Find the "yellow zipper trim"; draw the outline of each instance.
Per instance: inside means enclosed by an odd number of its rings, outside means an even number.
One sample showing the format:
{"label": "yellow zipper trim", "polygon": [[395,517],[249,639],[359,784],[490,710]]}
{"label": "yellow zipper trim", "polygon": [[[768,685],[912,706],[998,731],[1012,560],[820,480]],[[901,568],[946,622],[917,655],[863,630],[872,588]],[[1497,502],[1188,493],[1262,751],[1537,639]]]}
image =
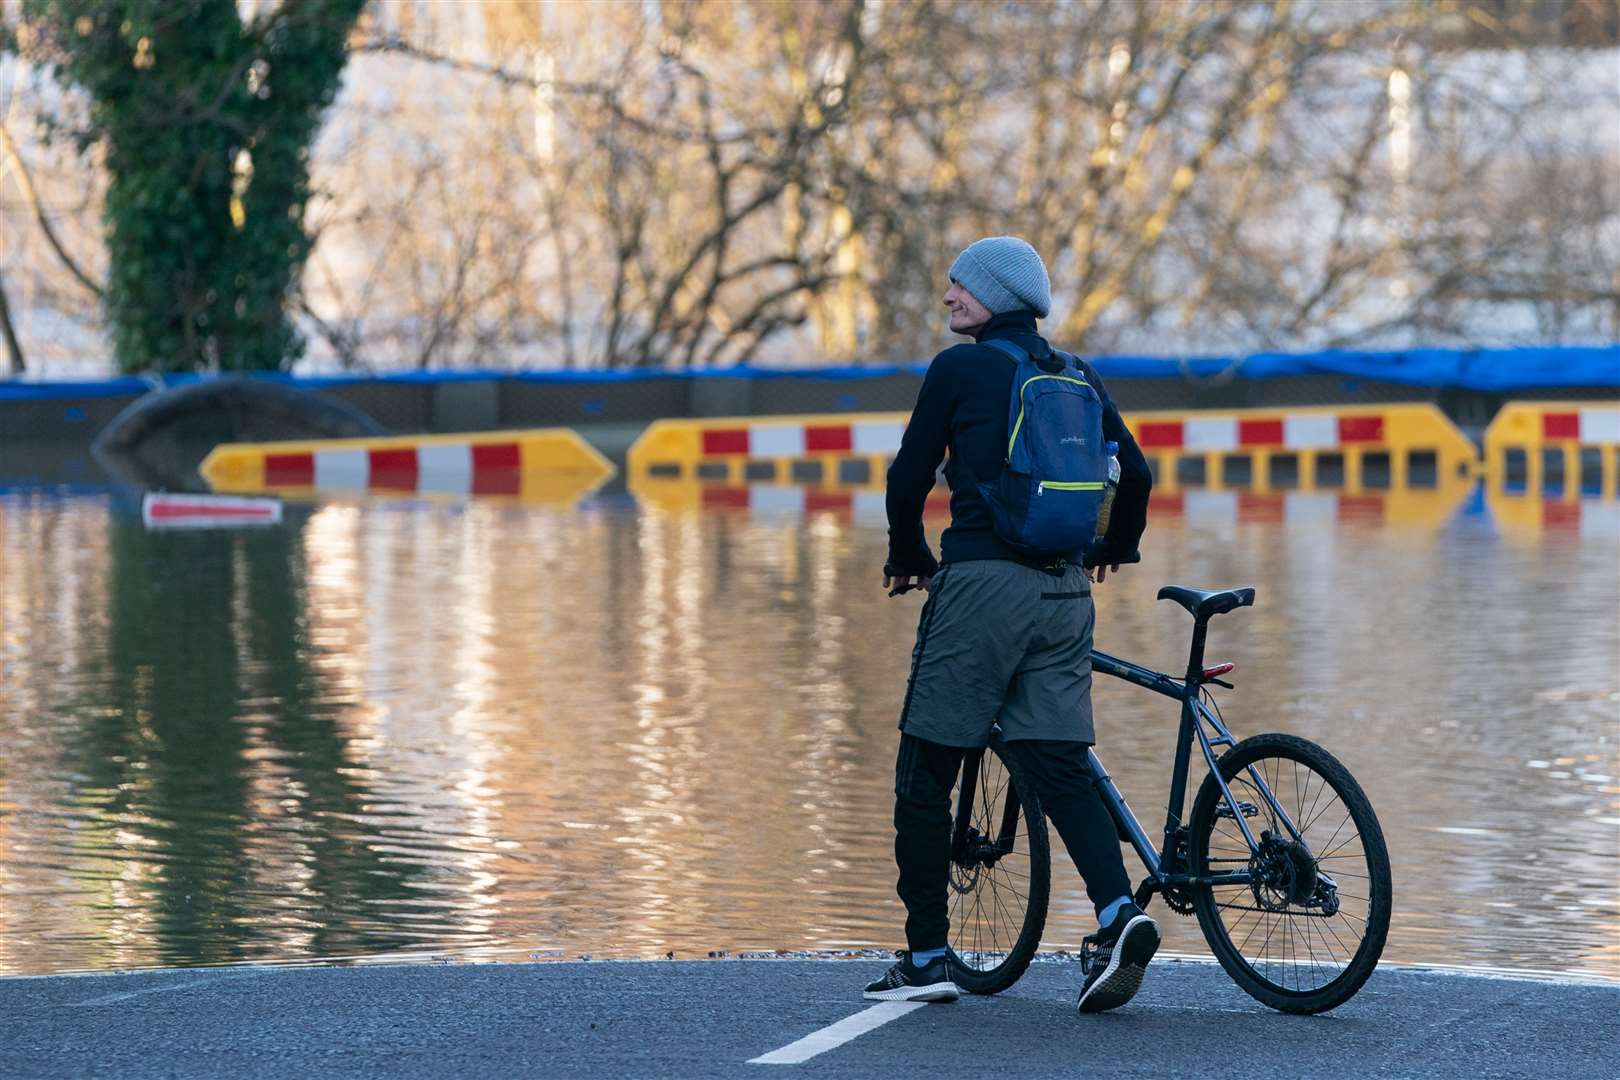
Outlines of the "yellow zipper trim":
{"label": "yellow zipper trim", "polygon": [[1034,382],[1043,379],[1055,379],[1072,382],[1082,386],[1090,386],[1084,380],[1066,376],[1044,374],[1033,377],[1022,384],[1019,391],[1021,404],[1019,416],[1010,435],[1007,452],[1008,461],[1021,426],[1025,411],[1023,403],[1023,395],[1029,385]]}
{"label": "yellow zipper trim", "polygon": [[1076,482],[1044,481],[1037,485],[1039,489],[1051,488],[1056,490],[1073,491],[1082,491],[1103,490],[1105,482]]}

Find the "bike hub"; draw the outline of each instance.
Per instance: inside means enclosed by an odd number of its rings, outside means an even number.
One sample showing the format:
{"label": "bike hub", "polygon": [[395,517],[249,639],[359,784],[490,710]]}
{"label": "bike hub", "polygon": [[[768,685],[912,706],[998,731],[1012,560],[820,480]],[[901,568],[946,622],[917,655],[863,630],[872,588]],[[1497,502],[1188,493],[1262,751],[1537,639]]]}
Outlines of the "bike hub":
{"label": "bike hub", "polygon": [[1003,853],[995,843],[976,829],[969,827],[966,832],[959,850],[952,858],[950,872],[951,887],[962,894],[971,891],[977,883],[981,868],[993,867]]}
{"label": "bike hub", "polygon": [[1262,832],[1259,849],[1250,859],[1251,888],[1257,903],[1263,907],[1283,907],[1290,904],[1315,906],[1321,903],[1317,897],[1318,874],[1315,861],[1303,844],[1277,836],[1269,831]]}

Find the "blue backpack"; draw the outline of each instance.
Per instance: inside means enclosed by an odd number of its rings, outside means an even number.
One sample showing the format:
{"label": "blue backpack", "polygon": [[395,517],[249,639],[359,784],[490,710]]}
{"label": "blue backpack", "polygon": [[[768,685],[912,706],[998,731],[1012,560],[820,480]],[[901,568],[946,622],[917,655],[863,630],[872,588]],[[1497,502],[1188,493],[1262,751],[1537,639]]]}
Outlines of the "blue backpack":
{"label": "blue backpack", "polygon": [[1021,553],[1041,557],[1080,557],[1094,540],[1108,477],[1108,455],[1102,429],[1103,403],[1072,357],[1054,352],[1064,366],[1055,372],[1039,366],[1026,350],[1002,338],[983,341],[1017,360],[1009,408],[1007,457],[1001,476],[994,482],[980,482],[975,485],[990,508],[997,536]]}

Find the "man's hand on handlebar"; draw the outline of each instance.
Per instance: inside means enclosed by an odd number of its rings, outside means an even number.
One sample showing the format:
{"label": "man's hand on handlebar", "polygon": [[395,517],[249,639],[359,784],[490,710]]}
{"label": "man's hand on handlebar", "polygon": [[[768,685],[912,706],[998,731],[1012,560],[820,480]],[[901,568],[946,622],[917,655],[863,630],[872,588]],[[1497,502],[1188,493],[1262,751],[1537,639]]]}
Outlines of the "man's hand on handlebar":
{"label": "man's hand on handlebar", "polygon": [[890,575],[886,573],[883,579],[883,587],[888,590],[888,596],[893,597],[901,595],[913,589],[920,589],[926,592],[930,587],[931,577],[922,575]]}

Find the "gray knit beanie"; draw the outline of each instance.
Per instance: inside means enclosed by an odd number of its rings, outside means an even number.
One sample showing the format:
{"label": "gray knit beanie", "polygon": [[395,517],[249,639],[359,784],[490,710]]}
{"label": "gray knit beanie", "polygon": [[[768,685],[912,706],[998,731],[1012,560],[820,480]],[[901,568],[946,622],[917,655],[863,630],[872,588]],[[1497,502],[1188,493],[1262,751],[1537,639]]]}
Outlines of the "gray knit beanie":
{"label": "gray knit beanie", "polygon": [[1046,317],[1050,308],[1050,285],[1048,275],[1040,256],[1030,244],[1016,237],[999,236],[980,239],[963,250],[953,263],[949,272],[950,279],[964,287],[994,315],[1022,309],[1032,309],[1038,318]]}

